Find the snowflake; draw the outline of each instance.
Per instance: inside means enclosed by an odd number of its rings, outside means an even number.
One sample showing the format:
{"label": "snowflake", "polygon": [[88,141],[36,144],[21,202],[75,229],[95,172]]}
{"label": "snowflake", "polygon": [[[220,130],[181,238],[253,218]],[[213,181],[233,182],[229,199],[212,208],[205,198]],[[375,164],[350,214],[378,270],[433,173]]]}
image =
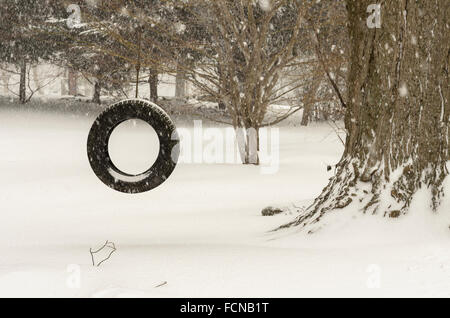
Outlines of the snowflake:
{"label": "snowflake", "polygon": [[408,95],[408,89],[406,84],[404,83],[400,86],[399,91],[399,93],[401,97],[407,97]]}
{"label": "snowflake", "polygon": [[259,0],[259,4],[262,10],[267,11],[269,11],[271,9],[271,5],[270,0]]}

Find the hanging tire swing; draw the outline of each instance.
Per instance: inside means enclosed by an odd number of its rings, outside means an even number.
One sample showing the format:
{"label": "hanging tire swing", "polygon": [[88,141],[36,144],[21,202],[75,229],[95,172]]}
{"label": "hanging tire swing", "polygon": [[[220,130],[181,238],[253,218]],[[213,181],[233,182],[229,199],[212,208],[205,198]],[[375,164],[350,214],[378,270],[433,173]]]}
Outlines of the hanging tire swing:
{"label": "hanging tire swing", "polygon": [[[148,101],[134,99],[136,100],[125,100],[111,106],[99,115],[92,126],[89,133],[87,144],[87,151],[89,160],[91,167],[98,178],[106,185],[114,190],[126,193],[142,193],[153,189],[157,187],[167,180],[175,168],[179,155],[179,138],[174,124],[168,115],[157,105]],[[150,125],[155,131],[159,140],[160,147],[158,156],[154,164],[146,171],[140,174],[135,175],[129,174],[123,172],[115,166],[110,157],[108,147],[110,137],[114,129],[122,123],[131,119],[139,119],[144,121]]]}

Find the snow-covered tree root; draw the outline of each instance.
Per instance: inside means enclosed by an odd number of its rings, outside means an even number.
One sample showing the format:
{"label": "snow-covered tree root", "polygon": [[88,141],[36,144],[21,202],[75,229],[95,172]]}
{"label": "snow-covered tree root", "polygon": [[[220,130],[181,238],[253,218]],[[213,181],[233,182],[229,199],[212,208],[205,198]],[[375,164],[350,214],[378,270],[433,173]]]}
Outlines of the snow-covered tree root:
{"label": "snow-covered tree root", "polygon": [[338,213],[345,208],[356,210],[363,214],[378,215],[389,218],[396,218],[407,214],[415,194],[424,186],[429,192],[430,204],[430,211],[437,211],[444,193],[443,184],[449,173],[445,164],[438,167],[429,167],[421,172],[417,172],[418,166],[411,163],[404,164],[388,175],[383,174],[383,170],[375,170],[368,179],[361,179],[364,175],[358,161],[350,158],[344,158],[338,166],[336,174],[311,206],[293,221],[280,227],[281,229],[298,226],[303,228],[312,234],[322,227],[321,219],[329,213]]}

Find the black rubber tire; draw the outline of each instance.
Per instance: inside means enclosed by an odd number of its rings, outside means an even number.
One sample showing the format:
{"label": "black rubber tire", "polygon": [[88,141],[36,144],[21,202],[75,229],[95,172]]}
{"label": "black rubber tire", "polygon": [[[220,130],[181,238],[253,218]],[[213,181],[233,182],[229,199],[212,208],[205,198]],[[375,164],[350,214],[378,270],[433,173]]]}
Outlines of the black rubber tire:
{"label": "black rubber tire", "polygon": [[[115,190],[126,193],[142,193],[153,189],[159,186],[171,175],[176,166],[179,155],[179,139],[175,126],[170,118],[160,107],[153,103],[143,100],[125,100],[111,106],[99,115],[93,124],[90,130],[87,143],[87,152],[90,164],[94,172],[101,181],[109,187]],[[130,119],[140,119],[151,125],[158,135],[160,146],[158,157],[152,167],[143,173],[138,175],[131,175],[123,172],[114,165],[110,157],[108,149],[109,139],[114,129],[120,124]]]}

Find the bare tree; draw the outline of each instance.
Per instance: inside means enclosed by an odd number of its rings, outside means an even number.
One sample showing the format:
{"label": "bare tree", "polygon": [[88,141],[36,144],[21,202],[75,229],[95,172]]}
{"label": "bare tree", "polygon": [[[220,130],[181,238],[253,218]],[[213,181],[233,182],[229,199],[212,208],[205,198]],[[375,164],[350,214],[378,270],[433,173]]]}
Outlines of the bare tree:
{"label": "bare tree", "polygon": [[[192,20],[187,20],[193,24],[198,22],[209,36],[208,41],[196,44],[195,48],[204,57],[193,67],[188,67],[185,71],[189,80],[196,86],[210,95],[225,107],[231,119],[230,124],[243,136],[237,139],[243,152],[242,159],[245,164],[259,164],[259,131],[261,127],[277,124],[303,108],[318,103],[329,102],[334,104],[338,96],[320,93],[321,86],[333,87],[343,83],[340,69],[347,63],[340,45],[326,43],[316,32],[323,31],[324,36],[339,33],[339,37],[334,36],[335,42],[343,45],[342,32],[336,31],[346,25],[342,14],[343,6],[341,1],[324,1],[325,5],[310,2],[277,0],[271,1],[237,1],[219,0],[206,5],[204,1],[194,1],[190,11]],[[291,105],[291,108],[283,112],[270,112],[272,104]],[[323,8],[327,8],[335,13],[322,17]],[[312,40],[309,35],[313,33],[315,36]],[[330,92],[341,93],[337,89]],[[182,43],[185,46],[193,43]],[[339,107],[344,105],[338,101]]]}
{"label": "bare tree", "polygon": [[51,11],[48,6],[43,6],[36,2],[31,2],[24,0],[19,0],[15,1],[4,1],[0,2],[0,10],[2,13],[2,19],[0,19],[0,37],[2,40],[2,45],[0,45],[0,62],[14,66],[15,70],[19,76],[19,89],[17,95],[21,103],[25,103],[29,101],[31,97],[27,95],[27,89],[30,87],[28,74],[32,64],[36,64],[43,59],[49,59],[56,53],[58,45],[49,41],[47,45],[42,45],[48,38],[42,30],[46,20],[51,15]]}
{"label": "bare tree", "polygon": [[270,105],[287,99],[296,89],[304,84],[301,78],[295,77],[283,85],[280,85],[280,79],[287,69],[309,63],[301,61],[297,52],[302,27],[308,8],[308,4],[292,1],[276,0],[270,2],[270,6],[260,6],[251,1],[235,1],[219,0],[206,4],[201,1],[195,3],[195,11],[191,10],[192,23],[199,23],[211,37],[209,42],[195,45],[204,58],[192,68],[185,69],[185,74],[193,84],[219,101],[224,105],[231,119],[230,123],[242,136],[238,140],[243,151],[242,160],[245,164],[259,164],[259,129],[264,126],[272,125],[281,121],[301,109],[299,105],[268,121],[267,114]]}

